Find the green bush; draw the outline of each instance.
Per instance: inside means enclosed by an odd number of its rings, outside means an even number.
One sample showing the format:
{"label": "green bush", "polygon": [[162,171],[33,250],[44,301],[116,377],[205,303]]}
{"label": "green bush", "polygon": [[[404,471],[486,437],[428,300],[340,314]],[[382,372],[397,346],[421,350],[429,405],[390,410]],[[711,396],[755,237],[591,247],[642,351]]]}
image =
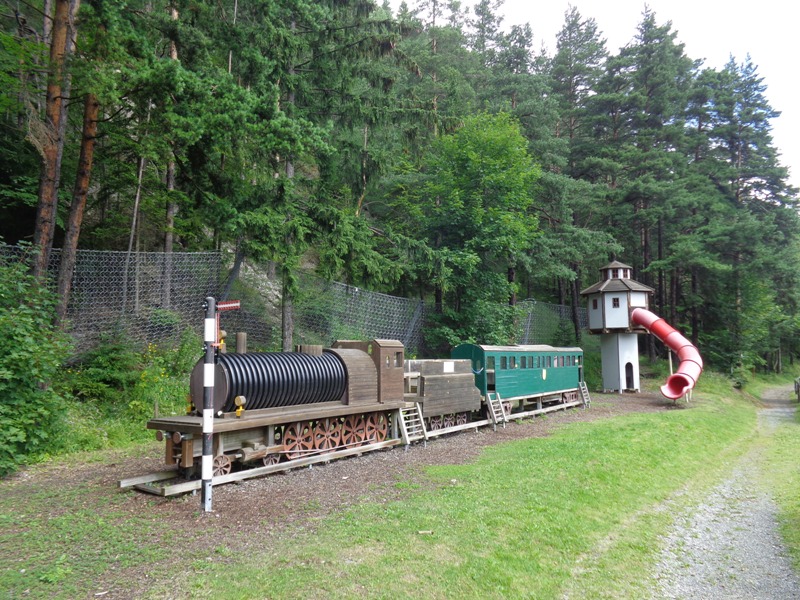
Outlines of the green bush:
{"label": "green bush", "polygon": [[188,330],[182,334],[178,347],[149,345],[143,352],[134,343],[119,336],[106,338],[100,346],[83,354],[78,361],[61,371],[58,389],[69,399],[66,414],[68,428],[61,440],[60,451],[69,452],[126,446],[152,437],[145,427],[145,422],[157,412],[161,415],[173,415],[184,414],[190,373],[202,352],[202,341],[198,335]]}
{"label": "green bush", "polygon": [[163,349],[151,343],[142,357],[143,366],[136,384],[128,396],[127,405],[131,416],[137,423],[159,414],[179,414],[185,410],[188,389],[189,374],[199,356],[199,352],[192,352],[193,347],[201,348],[198,337],[186,334],[183,338],[181,346],[177,349]]}
{"label": "green bush", "polygon": [[0,330],[4,332],[5,346],[0,356],[0,475],[6,475],[30,457],[50,452],[63,421],[64,401],[51,387],[51,382],[71,350],[69,340],[53,325],[56,299],[54,294],[36,281],[30,274],[24,258],[0,258]]}

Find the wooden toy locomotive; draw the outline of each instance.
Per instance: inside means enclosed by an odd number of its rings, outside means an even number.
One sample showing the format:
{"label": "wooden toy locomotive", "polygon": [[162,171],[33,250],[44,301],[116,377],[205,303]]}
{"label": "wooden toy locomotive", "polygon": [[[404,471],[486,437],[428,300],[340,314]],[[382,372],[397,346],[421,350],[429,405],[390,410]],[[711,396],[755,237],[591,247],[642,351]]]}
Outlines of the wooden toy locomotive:
{"label": "wooden toy locomotive", "polygon": [[[213,485],[321,462],[479,426],[503,424],[507,421],[588,403],[582,372],[583,355],[580,348],[554,348],[550,346],[483,346],[465,343],[454,349],[452,359],[406,360],[402,342],[377,339],[369,341],[338,341],[324,351],[320,346],[300,347],[301,351],[286,353],[219,353],[214,368]],[[171,469],[119,482],[121,487],[131,487],[161,495],[175,495],[200,488],[197,478],[201,453],[203,364],[200,360],[190,378],[191,406],[188,415],[155,418],[146,423],[165,444],[165,462]],[[163,484],[181,478],[183,482]]]}

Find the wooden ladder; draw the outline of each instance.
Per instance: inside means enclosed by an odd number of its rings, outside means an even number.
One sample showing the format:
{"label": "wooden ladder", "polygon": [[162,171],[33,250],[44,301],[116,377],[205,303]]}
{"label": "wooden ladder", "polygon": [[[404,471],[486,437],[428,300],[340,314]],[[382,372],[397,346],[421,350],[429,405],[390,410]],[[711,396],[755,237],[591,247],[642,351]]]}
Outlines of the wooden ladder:
{"label": "wooden ladder", "polygon": [[495,430],[497,429],[497,425],[502,424],[504,428],[507,418],[499,393],[495,392],[487,392],[487,403],[489,407],[489,414]]}
{"label": "wooden ladder", "polygon": [[587,407],[591,403],[591,399],[589,393],[588,388],[585,381],[581,381],[579,385],[580,392],[584,407]]}
{"label": "wooden ladder", "polygon": [[408,445],[413,441],[421,439],[427,440],[428,437],[423,418],[420,403],[415,403],[410,407],[404,407],[399,409],[400,418],[399,420],[401,437],[404,444]]}

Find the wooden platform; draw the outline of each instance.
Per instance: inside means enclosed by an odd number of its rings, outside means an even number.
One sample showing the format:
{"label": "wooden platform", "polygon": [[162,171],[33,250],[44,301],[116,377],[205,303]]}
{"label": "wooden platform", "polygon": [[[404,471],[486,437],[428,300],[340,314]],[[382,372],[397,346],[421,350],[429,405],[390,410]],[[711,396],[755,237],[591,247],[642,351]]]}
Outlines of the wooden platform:
{"label": "wooden platform", "polygon": [[[357,455],[384,448],[388,448],[402,443],[399,438],[377,443],[321,454],[317,454],[294,460],[267,466],[246,469],[221,476],[212,478],[212,485],[218,485],[262,476],[274,473],[326,462],[340,458]],[[178,470],[167,470],[119,481],[119,488],[124,489],[134,488],[140,491],[159,496],[173,496],[199,490],[203,484],[201,480],[184,481],[179,483],[167,483],[179,477]]]}
{"label": "wooden platform", "polygon": [[[300,421],[346,416],[354,413],[354,407],[342,404],[338,402],[332,402],[261,410],[249,412],[245,410],[241,417],[237,417],[231,412],[222,417],[214,419],[213,425],[214,434],[295,422]],[[202,417],[198,416],[188,415],[184,416],[160,417],[149,420],[146,427],[152,430],[177,431],[190,434],[202,434]],[[389,404],[380,404],[376,402],[359,408],[366,412],[392,411],[402,406],[404,402],[396,402]]]}

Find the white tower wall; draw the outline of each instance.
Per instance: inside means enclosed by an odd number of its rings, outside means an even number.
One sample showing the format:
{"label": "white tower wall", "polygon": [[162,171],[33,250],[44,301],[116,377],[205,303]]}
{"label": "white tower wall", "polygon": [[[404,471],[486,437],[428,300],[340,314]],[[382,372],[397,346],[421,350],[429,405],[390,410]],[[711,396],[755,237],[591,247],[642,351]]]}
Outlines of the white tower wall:
{"label": "white tower wall", "polygon": [[601,350],[603,385],[604,390],[613,391],[640,391],[640,383],[637,334],[602,334],[601,339]]}
{"label": "white tower wall", "polygon": [[628,296],[627,292],[612,292],[603,294],[605,318],[605,327],[609,329],[620,328],[629,328]]}
{"label": "white tower wall", "polygon": [[601,294],[595,294],[588,297],[588,328],[591,330],[600,330],[604,329],[602,299]]}

